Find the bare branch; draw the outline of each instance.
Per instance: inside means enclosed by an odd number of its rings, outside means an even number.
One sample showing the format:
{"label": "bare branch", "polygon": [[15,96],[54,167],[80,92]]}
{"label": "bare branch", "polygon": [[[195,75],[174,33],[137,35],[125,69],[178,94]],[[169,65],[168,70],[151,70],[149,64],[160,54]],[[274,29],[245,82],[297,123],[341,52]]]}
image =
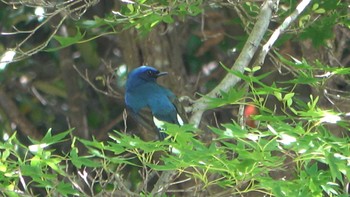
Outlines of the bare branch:
{"label": "bare branch", "polygon": [[262,65],[264,62],[266,56],[270,50],[273,45],[280,35],[282,35],[285,30],[290,26],[309,4],[312,1],[310,0],[305,0],[301,1],[292,14],[287,17],[283,22],[273,33],[267,42],[263,47],[256,61],[256,64]]}

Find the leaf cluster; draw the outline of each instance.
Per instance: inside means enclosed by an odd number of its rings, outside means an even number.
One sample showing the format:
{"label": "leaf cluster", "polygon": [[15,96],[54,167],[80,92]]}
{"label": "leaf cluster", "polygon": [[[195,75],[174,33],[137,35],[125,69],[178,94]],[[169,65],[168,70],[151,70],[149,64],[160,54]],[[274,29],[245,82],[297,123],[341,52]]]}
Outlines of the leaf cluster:
{"label": "leaf cluster", "polygon": [[[261,121],[258,128],[243,127],[235,122],[222,124],[220,128],[209,127],[216,137],[208,145],[198,138],[202,131],[190,125],[181,126],[166,124],[166,132],[170,135],[165,141],[144,141],[139,138],[116,131],[109,136],[110,141],[104,142],[95,140],[90,141],[76,138],[72,141],[70,152],[62,156],[55,153],[52,145],[62,142],[72,129],[53,136],[49,130],[41,141],[32,141],[33,145],[26,147],[17,140],[15,134],[0,144],[1,155],[0,170],[0,187],[3,195],[14,196],[34,194],[36,189],[44,190],[48,195],[112,195],[118,193],[135,196],[163,194],[173,190],[164,189],[155,194],[150,185],[155,177],[167,172],[175,172],[177,179],[170,180],[170,186],[188,182],[188,188],[180,191],[199,195],[199,191],[204,192],[209,195],[214,195],[213,190],[218,196],[227,194],[234,195],[242,195],[252,192],[258,192],[274,196],[321,196],[325,193],[330,196],[345,196],[343,188],[349,178],[350,172],[348,165],[350,157],[349,137],[343,137],[335,136],[327,126],[328,123],[337,124],[349,129],[349,124],[342,119],[342,114],[320,109],[317,105],[318,99],[311,96],[309,101],[305,104],[299,102],[294,93],[268,86],[254,87],[254,83],[262,76],[243,78],[248,83],[255,94],[255,106],[259,107],[261,114],[253,116],[254,120]],[[264,107],[263,97],[270,94],[274,95],[281,103],[283,113],[279,114]],[[212,106],[232,105],[236,100],[227,96],[238,91],[231,91],[218,100],[212,100]],[[75,145],[78,141],[88,149],[88,155],[81,156]],[[76,175],[69,170],[70,163],[78,170]],[[83,189],[82,182],[86,182],[89,190]],[[332,69],[333,74],[341,72],[337,69]],[[192,186],[189,180],[194,181]],[[301,76],[305,72],[300,71]]]}

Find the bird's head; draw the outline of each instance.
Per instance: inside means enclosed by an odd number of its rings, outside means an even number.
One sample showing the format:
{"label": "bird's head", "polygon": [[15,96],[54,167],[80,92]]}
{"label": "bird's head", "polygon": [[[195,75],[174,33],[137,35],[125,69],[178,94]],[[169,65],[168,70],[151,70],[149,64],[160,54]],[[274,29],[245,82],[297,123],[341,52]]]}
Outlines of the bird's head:
{"label": "bird's head", "polygon": [[156,82],[156,79],[161,76],[169,74],[166,72],[161,72],[154,68],[149,66],[141,66],[137,68],[136,68],[129,73],[126,85],[130,87],[135,86],[148,82]]}

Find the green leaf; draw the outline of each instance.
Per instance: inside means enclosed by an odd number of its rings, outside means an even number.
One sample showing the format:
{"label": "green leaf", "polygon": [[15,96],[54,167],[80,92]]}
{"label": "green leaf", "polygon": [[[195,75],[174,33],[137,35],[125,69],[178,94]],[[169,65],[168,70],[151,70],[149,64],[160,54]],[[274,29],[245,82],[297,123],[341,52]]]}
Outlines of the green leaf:
{"label": "green leaf", "polygon": [[261,66],[255,66],[252,68],[252,72],[256,72],[260,70],[261,70]]}
{"label": "green leaf", "polygon": [[343,180],[342,175],[337,165],[337,162],[339,162],[339,160],[335,158],[333,153],[327,153],[326,155],[326,159],[327,163],[329,166],[333,181],[338,180],[343,184]]}
{"label": "green leaf", "polygon": [[135,11],[134,6],[133,4],[127,4],[127,8],[129,9],[130,13],[133,13]]}
{"label": "green leaf", "polygon": [[72,161],[73,165],[80,169],[83,167],[81,166],[92,167],[98,167],[102,165],[98,162],[94,161],[93,157],[89,156],[78,156],[77,152],[78,154],[77,148],[73,148],[70,152],[70,160]]}
{"label": "green leaf", "polygon": [[162,20],[164,20],[162,21],[169,24],[174,23],[174,20],[171,15],[168,14],[168,15],[163,16]]}
{"label": "green leaf", "polygon": [[[49,129],[45,135],[40,141],[41,142],[37,142],[35,143],[41,144],[45,144],[50,145],[58,143],[63,141],[67,135],[71,133],[73,130],[74,129],[70,129],[66,131],[60,133],[56,135],[52,136],[51,131],[51,129]],[[33,140],[32,140],[32,141],[36,142]]]}
{"label": "green leaf", "polygon": [[288,107],[292,107],[291,106],[293,102],[293,99],[292,98],[294,97],[295,93],[293,92],[289,92],[291,93],[288,93],[284,96],[283,101],[285,101],[286,102]]}
{"label": "green leaf", "polygon": [[287,93],[284,97],[283,100],[285,101],[289,100],[293,98],[295,94],[294,92],[289,92],[291,93]]}
{"label": "green leaf", "polygon": [[322,8],[315,10],[315,13],[322,14],[326,12],[326,10]]}
{"label": "green leaf", "polygon": [[117,143],[112,142],[108,142],[109,146],[106,146],[105,149],[111,151],[115,154],[120,154],[126,151],[124,147]]}
{"label": "green leaf", "polygon": [[350,73],[350,68],[346,67],[339,67],[335,68],[332,68],[335,70],[332,70],[333,74],[344,75],[349,75]]}
{"label": "green leaf", "polygon": [[319,8],[319,4],[318,3],[315,3],[314,5],[313,3],[312,10],[315,10]]}
{"label": "green leaf", "polygon": [[274,92],[274,96],[280,101],[282,101],[282,93],[280,92]]}
{"label": "green leaf", "polygon": [[57,42],[58,41],[61,46],[54,48],[45,49],[45,51],[49,52],[56,51],[63,48],[67,47],[71,45],[76,44],[84,38],[85,33],[83,34],[81,33],[79,28],[77,28],[77,30],[76,34],[72,37],[66,37],[55,35],[54,38]]}
{"label": "green leaf", "polygon": [[[291,107],[292,103],[293,105],[293,100],[292,99],[288,99],[287,102],[287,106],[290,107]],[[292,108],[291,110],[293,110]],[[294,112],[295,114],[295,111]]]}
{"label": "green leaf", "polygon": [[56,187],[57,190],[60,194],[65,196],[72,195],[78,196],[81,195],[78,191],[74,189],[72,184],[71,183],[59,182],[57,186]]}
{"label": "green leaf", "polygon": [[227,92],[225,92],[221,91],[221,98],[212,98],[206,97],[209,101],[209,108],[216,108],[222,106],[236,103],[243,99],[246,93],[246,89],[244,88],[240,89],[232,88]]}
{"label": "green leaf", "polygon": [[22,164],[24,165],[20,165],[21,174],[25,176],[28,176],[34,179],[38,179],[42,178],[42,173],[43,175],[41,168],[41,166],[36,165],[32,165]]}
{"label": "green leaf", "polygon": [[198,7],[201,5],[190,5],[189,7],[188,14],[193,15],[191,16],[195,16],[201,13],[202,12],[202,8]]}
{"label": "green leaf", "polygon": [[2,152],[1,157],[1,161],[6,161],[7,159],[10,155],[10,150],[8,149],[6,149]]}
{"label": "green leaf", "polygon": [[94,137],[92,141],[91,140],[79,139],[77,140],[79,141],[85,145],[85,146],[89,147],[93,147],[98,149],[102,149],[101,150],[105,148],[105,146],[103,142],[101,142],[97,141]]}
{"label": "green leaf", "polygon": [[322,17],[322,19],[314,21],[311,25],[304,29],[304,31],[300,34],[300,38],[303,39],[311,39],[312,43],[315,47],[319,47],[323,45],[326,45],[326,40],[330,39],[334,36],[333,27],[337,24],[336,20],[337,20],[339,16],[338,16],[337,12],[333,12],[335,13],[324,17]]}

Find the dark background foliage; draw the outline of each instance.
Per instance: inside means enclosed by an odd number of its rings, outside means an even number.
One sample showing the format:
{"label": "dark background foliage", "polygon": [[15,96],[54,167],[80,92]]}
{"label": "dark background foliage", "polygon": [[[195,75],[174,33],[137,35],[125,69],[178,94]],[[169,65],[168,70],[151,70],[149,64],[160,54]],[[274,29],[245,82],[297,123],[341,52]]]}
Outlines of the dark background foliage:
{"label": "dark background foliage", "polygon": [[[177,195],[184,195],[196,191],[195,195],[232,195],[267,195],[281,196],[289,192],[287,187],[296,188],[304,181],[308,187],[297,194],[334,195],[346,194],[349,172],[345,168],[350,159],[348,114],[349,110],[349,37],[348,2],[339,0],[291,1],[265,1],[273,5],[279,2],[271,18],[260,18],[264,1],[202,1],[198,0],[186,1],[61,1],[57,2],[37,1],[11,1],[3,0],[0,4],[0,52],[1,56],[0,77],[0,118],[1,154],[0,173],[6,174],[12,169],[9,164],[21,158],[48,176],[54,170],[61,176],[70,176],[55,193],[44,187],[52,183],[41,182],[31,175],[33,184],[27,179],[20,180],[21,176],[15,176],[14,180],[0,178],[1,190],[4,194],[16,195],[14,187],[28,195],[81,194],[88,195],[121,192],[126,196],[141,195],[153,195],[152,190],[163,177],[145,178],[150,168],[159,175],[161,171],[181,171],[174,182],[190,177],[190,181],[180,183],[175,190],[163,191]],[[151,65],[162,71],[167,71],[170,75],[159,80],[161,84],[169,88],[182,100],[192,124],[200,123],[198,130],[191,127],[182,129],[176,141],[182,146],[172,145],[183,152],[183,165],[171,154],[164,158],[153,151],[166,151],[169,142],[154,142],[155,134],[140,127],[132,120],[125,118],[123,94],[127,71],[142,65]],[[265,59],[259,59],[259,55],[272,34],[293,12],[300,1],[309,4],[280,35]],[[243,48],[252,35],[253,27],[260,21],[269,24],[255,53],[247,53]],[[89,186],[79,190],[64,183],[75,182],[75,174],[85,166],[91,168],[87,171],[99,184],[89,182]],[[281,150],[277,142],[279,138],[284,139],[283,134],[296,138],[298,145]],[[51,149],[47,153],[43,150],[28,155],[28,148],[38,143],[50,145]],[[239,179],[244,166],[258,165],[269,174],[252,167],[255,174]],[[199,162],[211,162],[218,166],[233,162],[232,166],[227,165],[221,169],[214,169],[197,166]],[[238,56],[246,53],[250,63],[236,68]],[[255,145],[248,143],[252,136],[267,137]],[[135,141],[145,153],[138,153],[127,141]],[[10,50],[17,54],[6,63],[5,58]],[[327,151],[318,158],[317,147],[324,147]],[[91,157],[102,159],[107,163],[93,164]],[[309,150],[306,146],[315,151],[304,157],[302,147]],[[122,178],[109,176],[114,170],[121,173]],[[33,165],[33,158],[44,159],[40,165]],[[240,82],[230,83],[224,76],[231,76]],[[216,88],[224,87],[219,82],[226,83],[228,88],[215,92]],[[129,138],[134,134],[149,143]],[[54,155],[52,165],[44,154]],[[188,152],[188,158],[196,158],[197,164],[185,159]],[[196,130],[196,138],[189,134],[187,130]],[[333,181],[338,187],[321,184]],[[196,157],[206,153],[214,158]],[[58,160],[66,165],[55,168]],[[20,144],[21,150],[7,144]],[[104,151],[104,157],[91,150]],[[164,168],[154,165],[156,161],[164,164]],[[253,113],[243,109],[248,106],[252,107]],[[115,162],[113,156],[127,162]],[[205,108],[195,111],[204,102]],[[29,170],[19,164],[24,173]],[[212,155],[221,155],[223,160],[216,158]],[[123,183],[125,187],[112,185]],[[317,144],[316,139],[326,143]],[[337,161],[336,154],[343,158]],[[339,141],[339,147],[332,147]],[[264,150],[269,153],[264,157]]]}

